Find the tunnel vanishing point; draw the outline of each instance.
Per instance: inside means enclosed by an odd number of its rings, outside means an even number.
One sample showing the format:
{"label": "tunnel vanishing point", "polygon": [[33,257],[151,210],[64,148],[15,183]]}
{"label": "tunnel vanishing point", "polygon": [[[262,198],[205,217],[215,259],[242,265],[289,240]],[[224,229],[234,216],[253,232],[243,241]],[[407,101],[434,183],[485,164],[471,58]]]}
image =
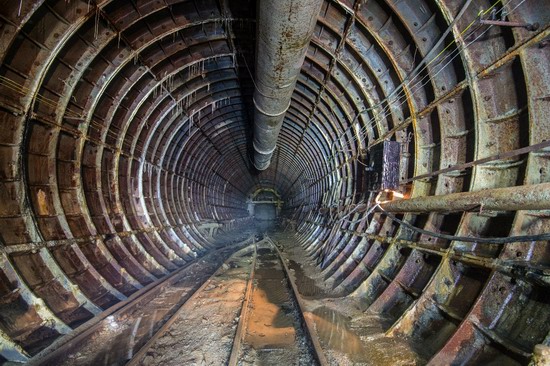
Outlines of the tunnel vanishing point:
{"label": "tunnel vanishing point", "polygon": [[[543,365],[550,365],[550,0],[5,0],[0,1],[0,364],[171,364],[160,354],[172,354],[174,364]],[[210,299],[225,305],[207,314]],[[203,350],[219,343],[216,352]]]}

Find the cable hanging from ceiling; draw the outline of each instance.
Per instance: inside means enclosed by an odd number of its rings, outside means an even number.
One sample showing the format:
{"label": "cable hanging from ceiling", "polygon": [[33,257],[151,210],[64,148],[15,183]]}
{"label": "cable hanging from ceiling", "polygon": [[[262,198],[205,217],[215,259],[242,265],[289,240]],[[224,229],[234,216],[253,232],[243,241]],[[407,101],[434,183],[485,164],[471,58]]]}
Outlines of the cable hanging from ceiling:
{"label": "cable hanging from ceiling", "polygon": [[[456,43],[456,39],[451,42],[431,60],[427,63],[427,59],[434,49],[438,48],[439,40],[412,72],[407,75],[401,84],[397,86],[393,92],[375,105],[357,113],[349,125],[333,142],[330,149],[333,154],[327,158],[327,162],[331,162],[339,153],[334,151],[337,142],[343,148],[342,138],[354,127],[360,116],[366,113],[374,111],[379,107],[384,106],[381,118],[383,119],[389,116],[391,107],[400,107],[405,104],[410,97],[404,90],[410,86],[412,95],[429,83],[434,77],[438,75],[449,65],[467,48],[487,33],[493,26],[489,25],[485,30],[471,41],[462,46],[457,46],[454,50],[443,57],[444,52]],[[480,25],[473,29],[464,37],[465,34],[472,28],[479,18],[490,13],[494,16],[502,15],[504,7],[495,12],[493,11],[500,1],[497,1],[486,10],[482,10],[478,13],[478,17],[472,21],[460,33],[461,37],[466,38],[473,34],[484,25]],[[359,136],[368,132],[368,128],[374,128],[377,124],[376,120],[370,119],[356,134],[352,134],[350,143],[358,140]],[[451,58],[437,70],[434,75],[427,74],[415,81],[421,74],[425,70],[438,59],[438,65]],[[507,16],[511,14],[526,1],[521,0],[514,8],[506,12]],[[468,2],[448,28],[446,32],[451,29],[458,16],[464,13],[465,9],[469,4]],[[409,123],[405,122],[393,128],[394,130]],[[419,69],[422,64],[426,64],[425,65]],[[396,101],[399,105],[395,106]],[[393,98],[397,94],[397,98]]]}

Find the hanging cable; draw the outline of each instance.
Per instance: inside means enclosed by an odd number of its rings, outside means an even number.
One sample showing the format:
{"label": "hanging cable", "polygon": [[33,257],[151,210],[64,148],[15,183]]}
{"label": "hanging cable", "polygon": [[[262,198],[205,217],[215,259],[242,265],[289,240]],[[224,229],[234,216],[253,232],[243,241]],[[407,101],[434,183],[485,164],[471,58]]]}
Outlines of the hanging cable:
{"label": "hanging cable", "polygon": [[[483,36],[492,26],[488,26],[483,32],[470,42],[461,47],[457,47],[455,51],[440,59],[444,52],[456,42],[455,40],[449,44],[437,55],[418,71],[418,74],[406,82],[401,83],[396,89],[401,91],[398,94],[404,93],[392,101],[388,100],[395,95],[395,91],[374,106],[357,113],[348,127],[336,139],[331,145],[331,149],[332,155],[326,160],[329,162],[335,157],[338,151],[334,152],[335,142],[339,142],[342,147],[341,138],[345,136],[355,124],[360,115],[372,111],[380,106],[385,105],[382,111],[382,118],[386,118],[389,114],[388,112],[391,106],[396,102],[400,103],[397,107],[402,106],[409,98],[403,90],[414,82],[411,88],[411,95],[429,83],[436,76],[444,70],[455,58],[459,56],[461,52]],[[419,80],[415,81],[416,77],[431,64],[438,60],[438,64],[442,64],[447,58],[451,57],[451,59],[438,69],[434,75],[427,74]],[[359,135],[367,132],[368,127],[375,128],[376,121],[371,120],[360,129]],[[478,12],[478,18],[491,12],[499,2],[497,0],[493,5],[486,10]],[[477,21],[477,17],[459,34],[463,37]],[[506,14],[509,15],[526,1],[522,0],[512,9]],[[350,142],[357,141],[359,137],[358,134],[353,134]],[[479,25],[469,33],[466,38],[480,28]],[[428,55],[420,62],[425,62]],[[504,8],[498,11],[500,14]],[[410,77],[411,73],[405,79]],[[423,83],[426,78],[427,82]]]}

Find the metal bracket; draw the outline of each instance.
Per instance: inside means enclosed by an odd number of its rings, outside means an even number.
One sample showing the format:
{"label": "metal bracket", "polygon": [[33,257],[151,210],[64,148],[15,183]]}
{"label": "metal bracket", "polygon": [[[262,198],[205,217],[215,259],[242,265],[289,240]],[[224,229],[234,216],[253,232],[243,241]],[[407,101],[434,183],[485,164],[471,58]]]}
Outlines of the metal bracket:
{"label": "metal bracket", "polygon": [[530,31],[535,31],[539,29],[540,25],[539,23],[526,23],[514,22],[499,20],[494,20],[480,19],[480,24],[491,25],[510,27],[519,27],[524,28]]}

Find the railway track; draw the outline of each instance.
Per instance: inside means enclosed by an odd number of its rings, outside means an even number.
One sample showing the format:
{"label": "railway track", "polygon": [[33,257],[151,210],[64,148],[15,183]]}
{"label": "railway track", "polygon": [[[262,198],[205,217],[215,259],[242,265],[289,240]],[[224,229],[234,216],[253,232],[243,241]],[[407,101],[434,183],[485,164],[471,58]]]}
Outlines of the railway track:
{"label": "railway track", "polygon": [[38,365],[169,365],[196,364],[233,365],[274,364],[327,365],[321,346],[299,294],[289,274],[289,270],[275,244],[267,237],[257,243],[252,244],[250,239],[239,244],[242,249],[229,253],[218,253],[208,270],[203,271],[201,285],[191,286],[183,281],[195,271],[202,271],[192,263],[110,312],[106,312],[95,322],[31,362]]}
{"label": "railway track", "polygon": [[198,286],[206,281],[211,273],[221,266],[232,253],[254,242],[253,233],[245,240],[210,252],[204,256],[193,261],[178,269],[162,279],[147,286],[123,301],[106,310],[68,335],[57,340],[29,361],[29,365],[124,365],[133,357],[135,350],[139,350],[158,330],[196,291]]}
{"label": "railway track", "polygon": [[229,366],[262,364],[271,365],[275,364],[328,365],[310,319],[299,294],[289,274],[289,270],[278,249],[271,239],[267,238],[258,247],[258,255],[254,283],[248,288],[240,319],[228,364]]}
{"label": "railway track", "polygon": [[230,365],[274,364],[327,365],[326,361],[310,322],[303,314],[303,305],[289,276],[288,269],[271,239],[267,238],[257,243],[246,255],[245,250],[235,254],[230,259],[227,266],[219,269],[173,316],[130,361],[128,365],[166,365],[199,364]]}

